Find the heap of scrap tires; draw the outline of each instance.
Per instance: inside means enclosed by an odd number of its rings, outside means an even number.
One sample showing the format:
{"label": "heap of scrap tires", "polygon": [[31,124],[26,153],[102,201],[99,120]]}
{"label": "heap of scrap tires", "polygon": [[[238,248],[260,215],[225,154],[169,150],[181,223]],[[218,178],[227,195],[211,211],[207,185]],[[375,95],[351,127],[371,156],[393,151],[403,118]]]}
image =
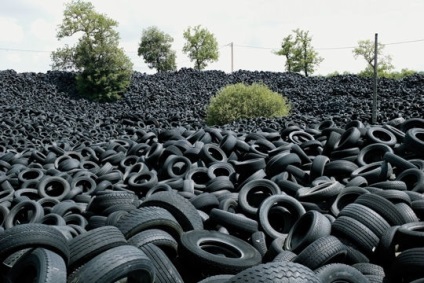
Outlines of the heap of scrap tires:
{"label": "heap of scrap tires", "polygon": [[[270,282],[424,282],[424,76],[416,75],[400,80],[380,79],[378,124],[371,124],[372,81],[352,75],[306,78],[296,74],[240,71],[231,74],[215,71],[200,72],[183,68],[179,72],[151,75],[135,73],[130,87],[121,101],[114,103],[94,103],[81,98],[75,92],[75,74],[60,72],[18,74],[12,70],[0,72],[0,275],[1,282],[186,282],[213,283]],[[237,82],[263,82],[273,90],[286,95],[292,106],[292,115],[286,118],[241,120],[219,127],[205,126],[205,108],[210,98],[220,87]]]}

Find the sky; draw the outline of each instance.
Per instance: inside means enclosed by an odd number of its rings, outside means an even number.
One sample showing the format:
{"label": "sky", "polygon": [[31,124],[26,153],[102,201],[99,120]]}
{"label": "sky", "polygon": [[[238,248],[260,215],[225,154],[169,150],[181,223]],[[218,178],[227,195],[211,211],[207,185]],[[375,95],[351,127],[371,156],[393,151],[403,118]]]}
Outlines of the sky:
{"label": "sky", "polygon": [[[172,47],[177,53],[177,69],[193,67],[193,62],[181,51],[184,44],[183,32],[189,27],[200,25],[215,35],[219,48],[219,60],[208,65],[206,69],[231,72],[231,50],[230,43],[233,43],[233,71],[241,70],[283,72],[285,61],[284,56],[278,56],[273,53],[281,47],[282,39],[297,29],[308,31],[312,38],[312,45],[324,60],[318,67],[314,75],[324,75],[335,72],[342,72],[356,73],[365,68],[367,63],[361,58],[355,59],[352,52],[359,40],[373,40],[377,32],[379,42],[386,44],[383,54],[392,56],[392,63],[398,71],[405,68],[424,72],[424,0],[245,0],[216,0],[212,1],[196,0],[91,0],[98,13],[105,14],[119,23],[117,30],[120,35],[120,45],[134,64],[134,70],[147,74],[155,73],[155,69],[149,69],[141,57],[136,54],[143,29],[154,26],[172,36],[174,40]],[[51,69],[50,51],[76,42],[76,38],[57,40],[56,35],[58,25],[62,22],[66,0],[1,0],[0,9],[0,70],[13,69],[18,72],[45,72]]]}

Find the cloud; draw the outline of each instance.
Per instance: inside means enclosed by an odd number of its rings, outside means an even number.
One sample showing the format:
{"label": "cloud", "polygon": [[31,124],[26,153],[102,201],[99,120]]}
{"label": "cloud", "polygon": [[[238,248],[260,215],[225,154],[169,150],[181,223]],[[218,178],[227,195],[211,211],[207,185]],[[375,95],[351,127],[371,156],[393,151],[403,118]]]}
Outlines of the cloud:
{"label": "cloud", "polygon": [[30,31],[32,36],[33,36],[38,40],[40,40],[50,42],[53,40],[55,41],[56,31],[56,27],[51,24],[51,22],[45,20],[40,18],[37,19],[31,22],[30,27]]}
{"label": "cloud", "polygon": [[0,34],[0,42],[3,43],[19,43],[23,41],[24,37],[24,31],[22,27],[18,24],[16,19],[12,18],[0,17],[0,27],[1,25]]}

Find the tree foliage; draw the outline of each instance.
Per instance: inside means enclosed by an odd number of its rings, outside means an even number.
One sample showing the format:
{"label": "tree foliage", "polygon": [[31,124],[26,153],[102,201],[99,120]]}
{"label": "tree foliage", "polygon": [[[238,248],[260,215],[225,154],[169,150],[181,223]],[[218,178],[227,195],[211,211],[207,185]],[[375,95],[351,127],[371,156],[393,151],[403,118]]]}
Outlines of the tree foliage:
{"label": "tree foliage", "polygon": [[138,50],[138,56],[143,56],[145,62],[149,68],[153,68],[160,72],[172,71],[176,70],[176,55],[175,51],[171,50],[171,45],[174,39],[169,35],[161,31],[156,27],[153,26],[143,30]]}
{"label": "tree foliage", "polygon": [[132,63],[121,48],[118,47],[119,41],[119,34],[114,29],[119,24],[114,20],[109,18],[105,15],[97,13],[91,3],[78,0],[66,4],[63,21],[58,28],[57,36],[58,40],[78,34],[80,34],[78,41],[74,46],[65,45],[63,48],[59,48],[51,54],[52,64],[52,70],[70,70],[77,71],[77,88],[80,94],[88,98],[99,101],[112,101],[118,99],[123,91],[127,88],[130,82],[132,73]]}
{"label": "tree foliage", "polygon": [[291,107],[285,98],[280,94],[272,91],[264,84],[255,83],[251,85],[247,85],[239,82],[238,84],[228,85],[218,91],[216,95],[212,97],[206,111],[206,121],[208,125],[222,125],[238,119],[248,118],[265,117],[269,118],[276,117],[280,117],[288,115]]}
{"label": "tree foliage", "polygon": [[312,38],[309,34],[309,31],[305,31],[298,29],[292,31],[294,33],[289,35],[282,39],[281,49],[274,53],[277,55],[284,56],[286,57],[286,64],[285,62],[286,71],[291,72],[303,72],[305,76],[310,76],[308,75],[313,74],[316,68],[323,60],[314,49],[312,45]]}
{"label": "tree foliage", "polygon": [[[375,43],[370,40],[358,40],[358,47],[354,48],[353,53],[356,60],[359,57],[361,57],[367,62],[367,66],[364,70],[360,72],[360,75],[365,76],[373,76],[374,72]],[[377,53],[378,57],[377,64],[377,72],[378,76],[382,77],[386,77],[394,68],[391,62],[392,59],[390,55],[383,55],[383,51],[385,46],[381,43],[377,43]]]}
{"label": "tree foliage", "polygon": [[202,70],[206,67],[208,62],[212,62],[217,61],[219,57],[218,44],[216,39],[214,35],[205,28],[203,28],[199,25],[194,27],[190,27],[184,31],[183,35],[186,41],[185,45],[183,47],[183,52],[188,54],[191,61],[194,61],[194,68],[198,70]]}

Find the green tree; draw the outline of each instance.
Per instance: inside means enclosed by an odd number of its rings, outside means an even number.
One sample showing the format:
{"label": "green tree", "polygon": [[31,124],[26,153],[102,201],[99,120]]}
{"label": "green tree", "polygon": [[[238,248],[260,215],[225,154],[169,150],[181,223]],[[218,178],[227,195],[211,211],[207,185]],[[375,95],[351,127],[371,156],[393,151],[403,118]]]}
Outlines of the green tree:
{"label": "green tree", "polygon": [[138,56],[143,56],[145,62],[149,68],[155,68],[159,72],[173,71],[176,70],[176,55],[175,51],[171,50],[171,45],[174,39],[169,35],[161,31],[156,27],[153,26],[143,30],[140,44],[138,50]]}
{"label": "green tree", "polygon": [[183,47],[183,52],[188,54],[189,58],[195,63],[194,68],[198,70],[202,70],[206,67],[208,62],[213,62],[218,60],[219,56],[218,48],[218,44],[216,39],[214,35],[206,29],[198,25],[193,28],[189,27],[183,34],[184,38],[186,39],[186,43]]}
{"label": "green tree", "polygon": [[120,98],[122,94],[130,83],[133,65],[122,49],[118,47],[119,41],[119,35],[114,29],[119,24],[114,20],[109,18],[105,15],[97,13],[91,3],[77,0],[66,4],[63,21],[58,27],[57,38],[60,40],[66,37],[70,37],[78,33],[80,36],[76,44],[71,47],[66,44],[64,48],[59,48],[51,54],[52,64],[52,70],[73,70],[78,72],[76,79],[77,81],[77,89],[81,95],[94,100],[101,101],[112,101]]}
{"label": "green tree", "polygon": [[[366,68],[360,72],[360,75],[365,76],[373,76],[374,72],[375,43],[370,40],[358,40],[358,47],[354,48],[353,53],[356,60],[359,56],[360,57],[364,58],[367,63]],[[383,51],[385,46],[381,43],[377,43],[377,53],[378,57],[377,68],[377,72],[378,76],[383,77],[387,76],[394,68],[391,62],[392,59],[390,55],[383,55]]]}
{"label": "green tree", "polygon": [[314,49],[312,45],[312,38],[309,34],[309,31],[305,31],[299,29],[293,30],[293,35],[289,35],[282,40],[281,49],[274,53],[277,55],[284,56],[286,57],[286,64],[285,62],[286,71],[293,72],[303,72],[305,76],[308,76],[314,72],[316,68],[323,60]]}

